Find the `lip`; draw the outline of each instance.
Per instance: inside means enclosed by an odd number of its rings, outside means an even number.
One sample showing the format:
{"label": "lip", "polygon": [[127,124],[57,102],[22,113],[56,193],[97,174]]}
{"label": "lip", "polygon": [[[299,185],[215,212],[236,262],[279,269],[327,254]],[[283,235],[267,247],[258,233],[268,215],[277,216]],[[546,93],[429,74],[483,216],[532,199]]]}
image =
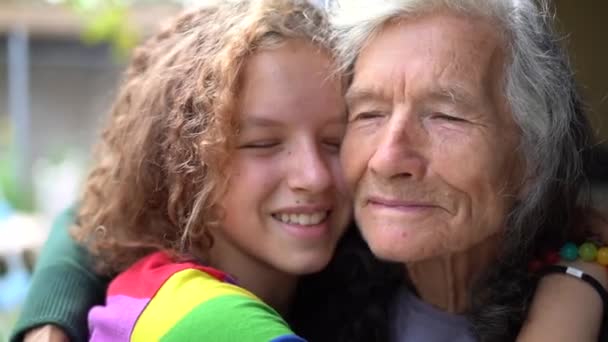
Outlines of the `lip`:
{"label": "lip", "polygon": [[388,198],[375,196],[367,198],[366,203],[370,205],[388,208],[400,210],[407,210],[426,209],[437,208],[437,206],[431,203],[427,202],[414,201]]}
{"label": "lip", "polygon": [[329,220],[327,219],[323,222],[316,225],[304,226],[284,223],[275,219],[275,220],[281,227],[281,228],[291,236],[296,238],[300,240],[317,240],[323,238],[328,235],[329,231]]}
{"label": "lip", "polygon": [[281,213],[282,214],[308,214],[320,212],[328,212],[328,214],[324,221],[316,225],[311,225],[305,226],[296,224],[286,223],[280,221],[271,215],[272,218],[279,226],[285,232],[290,236],[299,240],[317,240],[325,238],[330,233],[330,223],[332,215],[332,207],[324,204],[320,204],[318,205],[311,205],[287,207],[273,211],[273,214]]}
{"label": "lip", "polygon": [[393,213],[414,214],[420,214],[424,213],[429,210],[441,208],[436,205],[428,202],[413,201],[397,199],[382,197],[369,197],[365,203],[365,205],[370,207],[372,209],[393,212]]}

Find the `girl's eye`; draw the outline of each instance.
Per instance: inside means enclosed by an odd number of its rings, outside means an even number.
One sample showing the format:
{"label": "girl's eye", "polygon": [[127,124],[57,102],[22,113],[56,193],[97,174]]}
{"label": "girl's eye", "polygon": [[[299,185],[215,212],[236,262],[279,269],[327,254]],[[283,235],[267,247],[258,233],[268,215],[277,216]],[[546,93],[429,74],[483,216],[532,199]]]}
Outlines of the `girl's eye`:
{"label": "girl's eye", "polygon": [[279,143],[278,142],[270,141],[266,141],[262,142],[257,142],[244,144],[238,147],[241,149],[266,149],[275,147],[279,145]]}
{"label": "girl's eye", "polygon": [[341,146],[341,139],[339,140],[327,140],[322,143],[326,146],[326,147],[332,151],[339,151]]}

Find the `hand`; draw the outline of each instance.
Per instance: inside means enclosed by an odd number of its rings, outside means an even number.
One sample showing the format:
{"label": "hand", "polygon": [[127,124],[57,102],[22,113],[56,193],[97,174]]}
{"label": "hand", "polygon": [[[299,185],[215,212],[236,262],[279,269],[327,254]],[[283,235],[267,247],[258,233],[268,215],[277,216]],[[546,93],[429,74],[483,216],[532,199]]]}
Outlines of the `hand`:
{"label": "hand", "polygon": [[33,329],[26,333],[23,341],[26,342],[70,342],[68,337],[61,328],[54,325],[48,324]]}

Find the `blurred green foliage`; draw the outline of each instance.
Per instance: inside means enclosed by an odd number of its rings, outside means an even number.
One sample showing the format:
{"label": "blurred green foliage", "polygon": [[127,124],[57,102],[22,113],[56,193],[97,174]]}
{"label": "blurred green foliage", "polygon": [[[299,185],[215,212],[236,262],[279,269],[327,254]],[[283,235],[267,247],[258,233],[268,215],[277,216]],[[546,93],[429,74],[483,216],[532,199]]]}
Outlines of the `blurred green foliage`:
{"label": "blurred green foliage", "polygon": [[84,41],[91,44],[108,43],[112,46],[112,50],[116,59],[122,59],[126,57],[139,40],[139,33],[136,28],[130,25],[128,15],[131,2],[123,0],[65,0],[62,2],[85,19],[85,28],[82,37]]}
{"label": "blurred green foliage", "polygon": [[138,32],[129,25],[127,16],[128,10],[126,7],[116,6],[110,6],[102,9],[90,17],[87,25],[83,34],[83,38],[85,42],[94,44],[102,42],[108,42],[112,45],[115,56],[119,58],[125,57],[133,47],[137,44],[139,35]]}
{"label": "blurred green foliage", "polygon": [[85,42],[94,44],[101,43],[110,43],[115,56],[119,59],[126,57],[139,41],[141,34],[135,26],[129,20],[129,12],[136,5],[140,7],[157,4],[169,4],[185,6],[189,4],[203,2],[206,0],[96,0],[47,0],[45,2],[66,6],[80,15],[85,20],[85,27],[82,37]]}
{"label": "blurred green foliage", "polygon": [[8,156],[0,156],[0,191],[10,205],[10,207],[19,211],[28,212],[33,211],[34,207],[33,192],[29,189],[23,189],[19,187],[12,167],[12,159]]}
{"label": "blurred green foliage", "polygon": [[34,198],[31,189],[25,189],[20,186],[17,177],[15,164],[17,160],[16,152],[11,148],[9,143],[11,134],[8,123],[3,120],[0,120],[0,144],[0,199],[3,198],[8,202],[11,208],[21,211],[32,211],[34,206]]}

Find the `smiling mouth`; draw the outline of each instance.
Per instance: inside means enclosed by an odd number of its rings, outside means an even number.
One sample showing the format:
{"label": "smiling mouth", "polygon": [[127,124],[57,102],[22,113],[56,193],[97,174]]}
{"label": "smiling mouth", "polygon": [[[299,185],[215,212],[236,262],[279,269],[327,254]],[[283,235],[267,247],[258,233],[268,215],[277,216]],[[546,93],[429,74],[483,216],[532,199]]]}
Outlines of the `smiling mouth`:
{"label": "smiling mouth", "polygon": [[326,220],[329,215],[329,211],[318,211],[320,212],[308,213],[302,213],[298,214],[294,213],[278,213],[272,214],[272,217],[282,223],[293,225],[308,226],[312,226],[317,225],[322,223]]}

